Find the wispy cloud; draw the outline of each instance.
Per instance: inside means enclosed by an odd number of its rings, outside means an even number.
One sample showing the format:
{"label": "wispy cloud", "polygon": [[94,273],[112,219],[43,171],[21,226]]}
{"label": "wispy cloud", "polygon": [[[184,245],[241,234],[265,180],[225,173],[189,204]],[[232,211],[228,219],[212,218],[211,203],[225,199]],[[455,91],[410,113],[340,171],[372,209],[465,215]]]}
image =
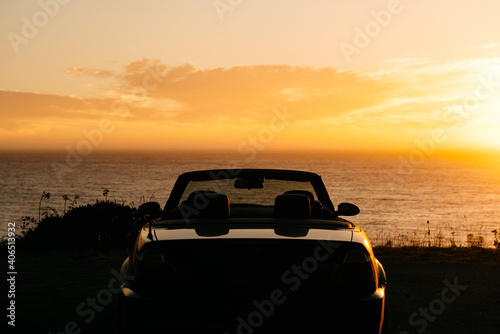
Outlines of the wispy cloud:
{"label": "wispy cloud", "polygon": [[83,75],[96,77],[98,78],[115,77],[115,73],[113,71],[101,69],[93,69],[82,67],[73,67],[75,68],[71,68],[66,71],[69,75],[74,76],[81,76]]}
{"label": "wispy cloud", "polygon": [[482,49],[489,49],[496,48],[500,47],[500,43],[489,43],[487,44],[475,45],[471,46],[471,48]]}
{"label": "wispy cloud", "polygon": [[[286,105],[293,112],[295,125],[302,133],[317,132],[321,124],[328,128],[337,127],[338,131],[362,132],[367,129],[388,129],[402,133],[408,129],[419,130],[448,126],[439,115],[446,105],[454,104],[469,92],[475,75],[500,61],[480,59],[443,63],[425,58],[413,59],[409,58],[389,61],[383,66],[371,72],[347,71],[331,67],[303,67],[279,65],[238,66],[234,67],[205,69],[189,63],[172,67],[154,59],[143,59],[126,64],[121,71],[80,67],[70,69],[66,72],[72,76],[88,76],[91,85],[102,92],[101,97],[87,98],[30,92],[0,91],[0,126],[5,132],[13,129],[32,128],[34,124],[63,124],[77,128],[84,122],[96,121],[105,117],[120,122],[130,128],[135,127],[146,133],[149,127],[153,128],[164,127],[173,129],[180,125],[191,127],[257,128],[268,121],[274,107]],[[117,102],[126,105],[129,111],[126,117],[115,115],[111,109]],[[98,82],[109,78],[113,79],[114,84]]]}

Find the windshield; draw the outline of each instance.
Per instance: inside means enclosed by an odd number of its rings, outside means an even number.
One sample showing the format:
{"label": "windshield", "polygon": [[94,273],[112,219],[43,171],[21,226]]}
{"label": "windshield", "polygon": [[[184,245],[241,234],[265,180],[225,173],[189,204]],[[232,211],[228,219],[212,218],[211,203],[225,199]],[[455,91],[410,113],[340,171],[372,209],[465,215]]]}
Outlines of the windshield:
{"label": "windshield", "polygon": [[[309,181],[295,181],[287,180],[265,179],[259,180],[260,184],[258,185],[246,183],[241,183],[242,179],[226,179],[222,180],[190,181],[187,186],[181,198],[181,201],[187,200],[189,195],[193,192],[198,191],[214,191],[220,194],[226,195],[229,199],[231,205],[250,205],[273,206],[276,197],[289,191],[307,191],[311,193],[312,201],[317,199],[313,187]],[[250,188],[243,188],[246,184]]]}

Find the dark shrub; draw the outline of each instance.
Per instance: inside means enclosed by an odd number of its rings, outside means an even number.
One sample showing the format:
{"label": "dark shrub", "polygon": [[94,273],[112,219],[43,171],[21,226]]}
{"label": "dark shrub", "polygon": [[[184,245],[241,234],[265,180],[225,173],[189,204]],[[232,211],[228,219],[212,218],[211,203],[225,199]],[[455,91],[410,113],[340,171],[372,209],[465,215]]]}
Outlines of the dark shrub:
{"label": "dark shrub", "polygon": [[79,247],[88,247],[90,246],[99,248],[120,247],[128,246],[140,228],[143,224],[141,217],[138,214],[137,210],[129,206],[107,201],[96,201],[96,203],[78,207],[72,209],[64,215],[63,224],[64,234],[71,233],[65,239]]}
{"label": "dark shrub", "polygon": [[126,205],[108,201],[96,201],[95,203],[77,207],[70,208],[64,216],[53,215],[42,218],[39,223],[35,219],[28,217],[23,218],[25,230],[24,234],[19,236],[18,242],[20,247],[49,249],[74,248],[84,249],[89,248],[101,249],[114,248],[121,248],[130,246],[138,231],[145,222],[144,218],[140,215],[136,209]]}

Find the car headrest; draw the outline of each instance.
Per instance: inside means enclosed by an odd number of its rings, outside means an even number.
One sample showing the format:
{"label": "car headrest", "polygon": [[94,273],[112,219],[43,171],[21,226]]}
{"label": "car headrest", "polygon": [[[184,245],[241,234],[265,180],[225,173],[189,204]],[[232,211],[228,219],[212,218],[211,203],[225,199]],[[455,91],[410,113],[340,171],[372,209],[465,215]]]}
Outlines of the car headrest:
{"label": "car headrest", "polygon": [[225,195],[221,194],[211,191],[195,191],[188,196],[187,203],[192,209],[192,218],[225,218],[229,217],[230,213],[230,205],[228,197]]}
{"label": "car headrest", "polygon": [[194,204],[194,200],[197,195],[204,195],[207,197],[215,197],[218,193],[214,191],[208,190],[197,190],[199,191],[194,191],[191,193],[189,195],[186,200],[190,205]]}
{"label": "car headrest", "polygon": [[311,203],[310,199],[307,195],[299,194],[284,194],[276,197],[275,201],[274,210],[275,217],[280,218],[298,218],[302,219],[311,217]]}
{"label": "car headrest", "polygon": [[284,192],[285,195],[290,194],[299,194],[307,196],[310,199],[311,203],[314,201],[314,194],[313,196],[312,192],[305,190],[292,190]]}

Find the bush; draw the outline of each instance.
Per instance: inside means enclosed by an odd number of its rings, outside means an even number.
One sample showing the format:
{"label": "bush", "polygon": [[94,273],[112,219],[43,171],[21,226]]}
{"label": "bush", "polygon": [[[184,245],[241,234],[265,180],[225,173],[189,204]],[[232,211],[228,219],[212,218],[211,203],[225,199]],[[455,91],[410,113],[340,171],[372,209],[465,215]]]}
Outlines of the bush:
{"label": "bush", "polygon": [[30,217],[22,217],[24,231],[18,237],[17,243],[22,247],[29,248],[57,249],[66,248],[93,248],[101,250],[111,248],[121,248],[130,246],[138,231],[145,223],[144,217],[139,214],[138,210],[128,205],[120,204],[106,200],[102,201],[96,200],[96,203],[75,207],[71,207],[62,217],[57,214],[46,215],[38,221]]}

